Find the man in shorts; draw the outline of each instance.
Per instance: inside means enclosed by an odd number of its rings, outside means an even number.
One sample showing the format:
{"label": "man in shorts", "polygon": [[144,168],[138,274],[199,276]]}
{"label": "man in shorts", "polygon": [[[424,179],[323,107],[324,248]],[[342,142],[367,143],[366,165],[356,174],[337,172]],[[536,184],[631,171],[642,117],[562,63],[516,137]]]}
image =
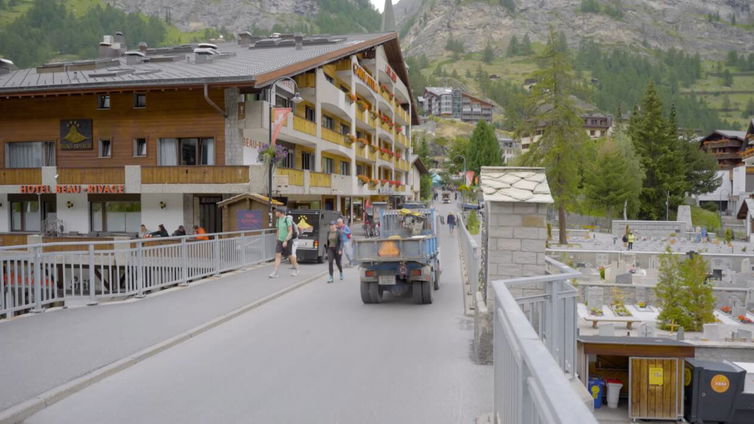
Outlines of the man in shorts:
{"label": "man in shorts", "polygon": [[291,240],[293,233],[292,227],[293,223],[286,215],[285,210],[281,208],[275,210],[277,234],[276,249],[274,267],[274,271],[268,276],[271,278],[276,278],[279,276],[278,272],[283,256],[290,256],[291,263],[294,268],[290,276],[298,276],[298,265],[295,256],[291,256]]}

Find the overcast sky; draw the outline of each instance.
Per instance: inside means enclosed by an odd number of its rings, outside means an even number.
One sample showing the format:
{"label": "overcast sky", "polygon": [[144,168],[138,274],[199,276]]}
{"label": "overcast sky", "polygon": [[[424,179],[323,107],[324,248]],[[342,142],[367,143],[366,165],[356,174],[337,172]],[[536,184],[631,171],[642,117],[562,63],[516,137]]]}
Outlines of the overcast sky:
{"label": "overcast sky", "polygon": [[[373,5],[377,8],[381,13],[384,5],[384,0],[370,0]],[[395,5],[399,1],[393,0],[393,5]]]}

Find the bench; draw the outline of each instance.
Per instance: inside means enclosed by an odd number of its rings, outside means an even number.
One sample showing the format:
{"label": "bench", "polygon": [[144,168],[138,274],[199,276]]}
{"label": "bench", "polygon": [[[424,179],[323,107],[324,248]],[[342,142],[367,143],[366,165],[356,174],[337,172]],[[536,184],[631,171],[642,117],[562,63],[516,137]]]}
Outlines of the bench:
{"label": "bench", "polygon": [[585,317],[584,320],[592,322],[592,328],[597,328],[598,322],[615,322],[626,323],[626,329],[631,330],[634,322],[641,322],[641,320],[633,318],[625,317],[626,318],[618,317],[611,318],[589,317]]}

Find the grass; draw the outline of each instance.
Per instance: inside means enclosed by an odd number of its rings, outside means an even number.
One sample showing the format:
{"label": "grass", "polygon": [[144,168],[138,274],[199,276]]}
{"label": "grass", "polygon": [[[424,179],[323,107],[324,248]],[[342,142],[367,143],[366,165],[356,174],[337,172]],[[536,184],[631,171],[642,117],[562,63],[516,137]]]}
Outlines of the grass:
{"label": "grass", "polygon": [[706,227],[710,232],[717,232],[721,227],[721,221],[720,217],[717,213],[709,211],[699,207],[693,206],[691,207],[692,223],[694,227],[698,226],[702,227]]}

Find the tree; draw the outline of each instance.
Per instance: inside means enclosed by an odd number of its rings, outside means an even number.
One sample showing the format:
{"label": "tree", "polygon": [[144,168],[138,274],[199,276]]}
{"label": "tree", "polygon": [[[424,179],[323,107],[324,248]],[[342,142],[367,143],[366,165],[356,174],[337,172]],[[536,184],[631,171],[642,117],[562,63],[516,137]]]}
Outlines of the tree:
{"label": "tree", "polygon": [[660,255],[660,266],[658,272],[658,282],[654,290],[661,310],[657,319],[662,329],[671,329],[671,324],[687,329],[691,327],[691,322],[685,310],[685,300],[686,294],[682,282],[680,274],[680,265],[678,257],[674,255],[669,246],[664,253]]}
{"label": "tree", "polygon": [[613,138],[605,141],[598,147],[597,158],[587,170],[586,174],[584,191],[587,199],[591,204],[605,211],[608,218],[613,218],[619,215],[621,210],[627,205],[627,211],[632,216],[638,211],[644,173],[639,156],[637,155],[630,139],[624,131],[619,129]]}
{"label": "tree", "polygon": [[731,102],[729,96],[725,95],[727,96],[723,96],[721,108],[722,111],[729,111],[731,108]]}
{"label": "tree", "polygon": [[489,42],[488,42],[485,47],[482,57],[484,63],[491,64],[494,59],[494,50],[492,47]]}
{"label": "tree", "polygon": [[500,4],[512,15],[514,14],[516,10],[516,6],[514,0],[500,0]]}
{"label": "tree", "polygon": [[684,149],[683,156],[686,169],[684,174],[685,188],[685,192],[692,195],[699,195],[713,192],[718,188],[721,182],[717,175],[718,167],[718,163],[715,157],[710,153],[706,152],[699,148],[698,143],[684,139],[681,142]]}
{"label": "tree", "polygon": [[673,208],[683,201],[686,184],[683,180],[685,173],[683,151],[677,133],[674,115],[668,120],[663,115],[663,105],[655,89],[654,84],[650,82],[642,99],[640,108],[636,107],[629,121],[628,132],[641,159],[643,167],[646,173],[641,195],[640,218],[653,220],[664,219],[666,210],[666,201],[670,202],[669,207]]}
{"label": "tree", "polygon": [[495,132],[494,127],[483,120],[479,120],[473,132],[467,146],[465,155],[467,162],[467,170],[473,170],[478,175],[482,166],[499,166],[503,164],[502,155]]}
{"label": "tree", "polygon": [[527,33],[521,43],[520,46],[519,51],[520,49],[520,54],[526,56],[534,54],[533,48],[532,47],[530,38],[528,33]]}
{"label": "tree", "polygon": [[692,256],[681,263],[679,270],[679,274],[684,288],[684,308],[688,316],[689,326],[684,328],[690,331],[701,331],[705,323],[715,322],[715,318],[713,313],[715,305],[715,299],[712,288],[706,281],[707,277],[707,264],[704,258],[698,254],[692,254]]}
{"label": "tree", "polygon": [[742,114],[742,118],[746,119],[750,119],[754,117],[754,98],[750,97],[744,110]]}
{"label": "tree", "polygon": [[727,55],[726,64],[726,65],[730,67],[734,67],[738,65],[738,54],[736,50],[730,50]]}
{"label": "tree", "polygon": [[518,132],[533,134],[535,127],[543,129],[542,136],[521,159],[525,165],[536,166],[545,166],[549,185],[559,213],[560,244],[567,244],[566,227],[566,207],[572,204],[577,195],[580,178],[580,155],[587,137],[580,114],[571,97],[575,77],[568,51],[560,36],[550,29],[546,45],[542,53],[537,57],[541,67],[533,76],[539,83],[531,89],[528,108],[535,113]]}
{"label": "tree", "polygon": [[733,84],[733,77],[729,69],[726,68],[723,72],[722,75],[722,79],[723,85],[727,87],[731,87]]}
{"label": "tree", "polygon": [[516,56],[519,54],[519,50],[518,41],[515,35],[514,35],[509,42],[509,43],[506,54],[507,57],[511,57]]}

